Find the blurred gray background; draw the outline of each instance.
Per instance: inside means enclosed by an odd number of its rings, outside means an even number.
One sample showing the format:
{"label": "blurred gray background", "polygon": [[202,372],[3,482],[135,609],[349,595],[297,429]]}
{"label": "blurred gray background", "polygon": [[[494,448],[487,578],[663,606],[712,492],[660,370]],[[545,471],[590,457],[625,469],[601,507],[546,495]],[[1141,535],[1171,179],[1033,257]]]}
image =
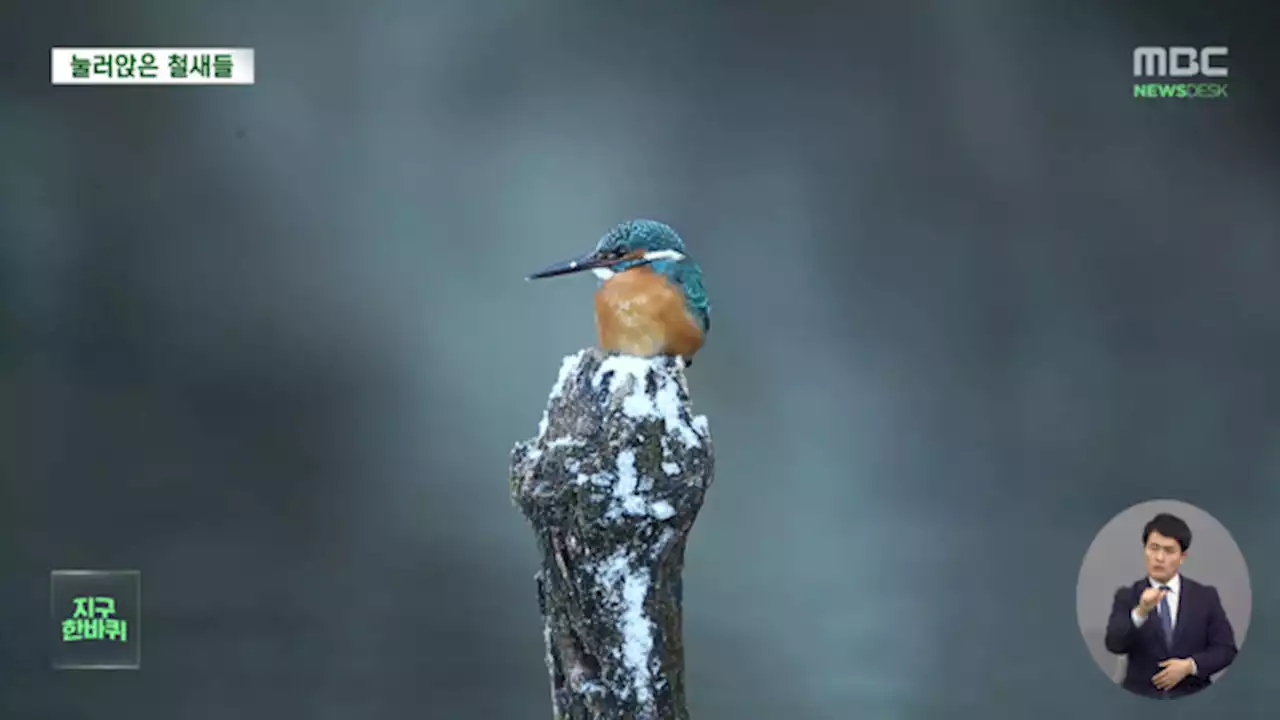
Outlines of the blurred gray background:
{"label": "blurred gray background", "polygon": [[[593,341],[589,278],[525,284],[523,274],[586,249],[615,222],[640,216],[672,222],[706,270],[716,326],[690,377],[698,411],[710,416],[719,474],[691,540],[685,584],[689,700],[696,720],[1130,717],[1153,708],[1099,674],[1077,628],[1074,589],[1081,560],[1100,526],[1127,505],[1157,496],[1184,499],[1216,515],[1234,534],[1257,576],[1249,644],[1219,688],[1163,709],[1163,718],[1260,718],[1271,712],[1280,582],[1271,558],[1280,475],[1280,255],[1273,30],[1278,9],[1227,3],[665,3],[463,0],[14,2],[4,6],[0,143],[0,718],[20,720],[547,719],[549,702],[532,577],[537,565],[532,534],[508,498],[508,450],[533,431],[562,356]],[[57,567],[142,569],[146,637],[141,672],[51,672],[47,653],[47,573]],[[259,84],[246,88],[48,87],[51,45],[255,46]],[[1133,46],[1228,44],[1231,99],[1204,103],[1132,99]]]}
{"label": "blurred gray background", "polygon": [[[1077,618],[1087,646],[1099,667],[1117,683],[1122,682],[1125,657],[1112,654],[1105,646],[1106,628],[1117,591],[1140,580],[1146,575],[1143,530],[1158,513],[1170,513],[1186,521],[1191,530],[1191,541],[1179,571],[1182,576],[1216,588],[1238,649],[1245,648],[1252,611],[1251,580],[1247,563],[1228,529],[1209,513],[1193,505],[1173,500],[1150,500],[1127,508],[1109,521],[1090,544],[1081,566],[1076,590]],[[1216,681],[1229,671],[1224,669],[1212,677]]]}

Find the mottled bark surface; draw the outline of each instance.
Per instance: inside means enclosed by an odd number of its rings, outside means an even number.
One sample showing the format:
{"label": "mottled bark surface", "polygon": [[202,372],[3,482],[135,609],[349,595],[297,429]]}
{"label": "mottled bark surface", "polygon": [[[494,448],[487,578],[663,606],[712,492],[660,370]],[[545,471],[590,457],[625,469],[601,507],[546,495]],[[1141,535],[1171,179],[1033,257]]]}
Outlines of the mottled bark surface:
{"label": "mottled bark surface", "polygon": [[669,358],[645,359],[586,350],[565,359],[537,436],[514,447],[512,467],[512,496],[534,528],[543,561],[536,585],[543,618],[554,717],[558,720],[682,720],[688,717],[684,689],[680,591],[685,542],[713,476],[713,451],[705,417],[692,416],[682,362]]}

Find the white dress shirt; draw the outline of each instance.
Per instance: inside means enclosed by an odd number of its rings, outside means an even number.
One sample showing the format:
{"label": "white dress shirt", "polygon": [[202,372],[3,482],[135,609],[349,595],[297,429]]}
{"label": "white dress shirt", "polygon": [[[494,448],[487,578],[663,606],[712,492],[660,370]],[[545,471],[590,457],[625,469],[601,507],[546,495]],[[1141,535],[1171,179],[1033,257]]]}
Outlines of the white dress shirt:
{"label": "white dress shirt", "polygon": [[[1171,628],[1176,629],[1181,593],[1181,581],[1180,574],[1176,574],[1166,583],[1161,583],[1151,578],[1147,579],[1151,587],[1158,588],[1163,585],[1170,588],[1165,597],[1169,608]],[[1131,612],[1131,619],[1135,628],[1141,628],[1150,617],[1140,615],[1135,607]],[[1199,674],[1193,659],[1192,662],[1192,675]],[[1160,612],[1159,606],[1151,612]]]}

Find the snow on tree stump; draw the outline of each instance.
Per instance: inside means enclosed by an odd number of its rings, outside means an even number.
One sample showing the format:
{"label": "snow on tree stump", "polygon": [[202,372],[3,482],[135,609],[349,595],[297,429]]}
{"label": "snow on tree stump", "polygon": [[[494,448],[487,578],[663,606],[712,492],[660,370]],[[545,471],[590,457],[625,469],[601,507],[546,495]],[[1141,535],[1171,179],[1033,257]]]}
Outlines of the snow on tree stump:
{"label": "snow on tree stump", "polygon": [[512,497],[533,526],[543,559],[536,577],[555,720],[687,720],[681,632],[681,578],[686,540],[713,478],[713,451],[705,416],[692,415],[683,361],[675,357],[639,358],[589,349],[565,358],[535,438],[516,444],[512,454]]}

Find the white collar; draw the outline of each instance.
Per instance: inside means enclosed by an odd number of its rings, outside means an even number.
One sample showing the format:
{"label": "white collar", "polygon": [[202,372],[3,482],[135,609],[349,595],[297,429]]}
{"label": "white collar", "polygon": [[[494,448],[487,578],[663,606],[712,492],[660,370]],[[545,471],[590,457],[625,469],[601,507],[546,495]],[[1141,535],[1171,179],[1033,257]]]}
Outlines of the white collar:
{"label": "white collar", "polygon": [[1152,578],[1148,577],[1149,584],[1153,587],[1167,586],[1174,595],[1180,595],[1181,583],[1180,573],[1176,573],[1167,583],[1161,583]]}

